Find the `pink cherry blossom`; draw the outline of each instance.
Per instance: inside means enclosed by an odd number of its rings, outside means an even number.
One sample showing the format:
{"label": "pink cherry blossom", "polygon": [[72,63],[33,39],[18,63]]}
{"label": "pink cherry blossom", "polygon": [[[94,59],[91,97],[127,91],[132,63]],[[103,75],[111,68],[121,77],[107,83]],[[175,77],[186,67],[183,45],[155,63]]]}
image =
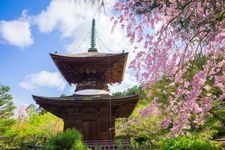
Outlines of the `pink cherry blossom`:
{"label": "pink cherry blossom", "polygon": [[[213,100],[224,100],[225,94],[225,19],[224,1],[218,0],[213,1],[209,0],[192,1],[178,0],[171,0],[167,1],[161,0],[146,0],[144,1],[134,0],[128,1],[120,1],[115,4],[115,9],[119,15],[113,18],[114,26],[121,24],[126,31],[131,44],[135,44],[134,49],[136,53],[136,58],[130,63],[129,67],[134,69],[138,80],[144,88],[148,89],[160,80],[163,75],[168,76],[171,81],[170,87],[177,89],[169,93],[170,97],[167,105],[160,103],[160,100],[152,100],[147,107],[139,111],[141,117],[165,112],[165,120],[160,124],[167,128],[172,123],[171,136],[186,135],[191,127],[190,124],[198,128],[204,123],[204,119],[208,115],[213,104]],[[200,54],[207,55],[208,59],[204,66],[190,79],[185,78],[185,74],[191,65],[191,61],[195,60],[195,55]],[[210,91],[211,87],[216,87],[223,93],[215,98]],[[208,79],[214,81],[212,86],[207,84]],[[149,90],[149,96],[153,95]],[[142,46],[144,50],[139,50]],[[207,94],[203,95],[206,90]],[[140,46],[136,46],[139,42]]]}

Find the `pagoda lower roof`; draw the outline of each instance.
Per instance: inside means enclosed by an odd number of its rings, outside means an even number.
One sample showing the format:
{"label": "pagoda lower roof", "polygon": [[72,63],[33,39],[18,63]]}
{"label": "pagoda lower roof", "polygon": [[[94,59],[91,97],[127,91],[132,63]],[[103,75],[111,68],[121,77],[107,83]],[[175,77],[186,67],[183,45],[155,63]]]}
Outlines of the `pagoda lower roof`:
{"label": "pagoda lower roof", "polygon": [[96,80],[98,80],[104,83],[115,83],[120,82],[123,80],[124,72],[127,60],[128,54],[129,53],[108,53],[92,52],[88,52],[86,53],[74,54],[62,55],[54,54],[50,54],[53,60],[57,67],[68,83],[72,83],[76,84],[86,80],[85,76],[85,72],[86,73],[94,72]]}
{"label": "pagoda lower roof", "polygon": [[66,111],[73,109],[94,109],[98,110],[102,108],[105,109],[109,109],[111,102],[111,108],[113,113],[112,115],[116,117],[128,117],[132,112],[138,101],[139,95],[120,97],[116,96],[104,95],[90,95],[86,96],[82,95],[75,95],[63,97],[49,97],[37,96],[33,95],[33,98],[36,102],[38,104],[46,110],[49,111],[59,117],[62,118]]}

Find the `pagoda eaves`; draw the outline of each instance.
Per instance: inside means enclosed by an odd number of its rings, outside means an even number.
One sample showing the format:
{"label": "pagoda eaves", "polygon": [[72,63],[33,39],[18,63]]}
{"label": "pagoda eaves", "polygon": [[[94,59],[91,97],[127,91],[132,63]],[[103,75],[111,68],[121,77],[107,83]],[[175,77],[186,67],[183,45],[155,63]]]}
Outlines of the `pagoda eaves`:
{"label": "pagoda eaves", "polygon": [[[119,83],[123,80],[126,63],[127,61],[128,53],[111,54],[111,53],[88,52],[86,53],[76,54],[66,55],[50,54],[54,62],[61,73],[69,84],[78,84],[77,86],[77,90],[88,89],[101,89],[108,90],[108,88],[106,84],[110,83]],[[82,83],[85,82],[85,84]]]}
{"label": "pagoda eaves", "polygon": [[[99,113],[95,112],[95,113],[92,112],[88,115],[87,113],[83,113],[84,116],[89,116],[95,114],[97,115],[100,114],[103,116],[107,116],[111,115],[117,118],[120,117],[129,117],[138,101],[138,96],[139,95],[118,97],[106,95],[95,95],[89,96],[81,95],[77,95],[62,97],[49,97],[37,96],[33,95],[33,99],[40,105],[45,109],[50,111],[52,113],[59,117],[64,119],[69,116],[73,116],[75,118],[79,118],[82,116],[77,112],[79,112],[92,109],[95,110],[99,110]],[[102,112],[107,108],[111,106],[112,111],[110,115],[108,111],[106,112]],[[77,111],[73,111],[75,110],[75,107]],[[110,106],[110,102],[111,100],[111,104]],[[72,111],[70,111],[70,107]],[[63,112],[61,111],[64,110]]]}

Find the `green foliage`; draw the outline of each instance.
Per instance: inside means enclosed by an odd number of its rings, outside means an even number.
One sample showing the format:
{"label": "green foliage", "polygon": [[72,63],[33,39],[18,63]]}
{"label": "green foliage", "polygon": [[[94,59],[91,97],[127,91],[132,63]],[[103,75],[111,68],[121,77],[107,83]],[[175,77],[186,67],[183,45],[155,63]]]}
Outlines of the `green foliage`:
{"label": "green foliage", "polygon": [[88,148],[83,144],[82,140],[82,136],[79,131],[78,131],[74,129],[72,130],[68,130],[64,132],[59,133],[51,138],[48,143],[44,146],[44,149],[49,150],[79,150],[88,150]]}
{"label": "green foliage", "polygon": [[[163,134],[163,132],[162,128],[158,124],[161,119],[160,116],[154,115],[146,117],[139,117],[142,119],[137,119],[137,121],[131,124],[129,128],[130,128],[130,130],[133,135],[132,135],[134,143],[137,146],[135,147],[141,148],[142,146],[155,147],[157,144],[158,146],[158,141],[159,141]],[[138,140],[141,139],[141,141]],[[141,120],[143,121],[140,121]]]}
{"label": "green foliage", "polygon": [[17,114],[17,118],[15,123],[5,134],[4,138],[1,138],[0,141],[5,144],[1,146],[3,147],[1,148],[15,148],[26,149],[28,145],[31,146],[39,146],[43,145],[49,137],[63,130],[63,121],[59,118],[50,113],[46,113],[41,109],[36,107],[36,106],[32,104],[27,107],[28,108],[21,107],[18,109]]}
{"label": "green foliage", "polygon": [[43,109],[43,108],[39,106],[40,107],[36,107],[34,104],[30,104],[26,109],[26,112],[30,118],[31,117],[38,115],[41,115],[47,112],[47,111]]}
{"label": "green foliage", "polygon": [[162,136],[166,131],[162,129],[158,124],[162,121],[163,111],[161,116],[160,114],[157,115],[141,116],[139,112],[141,109],[145,109],[154,98],[154,97],[158,97],[161,103],[168,103],[169,93],[175,90],[168,85],[172,82],[166,76],[162,76],[164,77],[158,82],[155,85],[151,86],[151,94],[148,94],[149,89],[147,90],[141,90],[139,94],[140,96],[139,102],[131,115],[128,119],[128,120],[121,118],[116,120],[116,136],[130,138],[132,142],[134,147],[139,148],[143,148],[148,147],[154,148],[158,143],[158,142]]}
{"label": "green foliage", "polygon": [[208,118],[207,122],[211,121],[209,125],[211,128],[212,129],[217,130],[216,134],[213,135],[214,138],[218,138],[224,136],[225,134],[225,103],[224,101],[216,100],[215,100],[213,104],[213,108],[212,108],[211,112],[213,115],[213,119],[216,121],[212,122],[212,118],[210,121]]}
{"label": "green foliage", "polygon": [[[54,115],[53,117],[50,113],[46,113],[42,115],[36,115],[30,118],[29,119],[27,123],[26,134],[29,135],[34,135],[47,136],[50,132],[51,134],[52,129],[54,129],[54,126],[52,126],[51,121],[53,121],[53,119]],[[51,131],[48,131],[49,130]]]}
{"label": "green foliage", "polygon": [[170,86],[171,81],[170,80],[168,77],[169,76],[164,75],[161,80],[160,80],[155,84],[150,87],[151,88],[147,90],[151,92],[152,93],[147,95],[149,96],[148,98],[148,102],[150,102],[156,97],[158,98],[161,103],[166,104],[168,103],[168,98],[169,100],[170,93],[175,92],[175,89],[174,88]]}
{"label": "green foliage", "polygon": [[220,123],[216,118],[212,116],[208,116],[206,119],[205,123],[201,130],[198,132],[201,134],[205,137],[210,138],[208,139],[213,139],[216,135],[217,137],[218,131],[219,131],[221,127]]}
{"label": "green foliage", "polygon": [[207,57],[201,53],[200,53],[198,54],[197,54],[194,60],[188,62],[188,64],[187,64],[189,67],[186,73],[185,72],[185,77],[188,81],[192,81],[191,80],[195,74],[199,71],[203,69],[204,63],[205,65],[208,59],[208,57]]}
{"label": "green foliage", "polygon": [[142,91],[141,87],[135,86],[131,88],[130,88],[127,90],[126,91],[113,93],[113,96],[128,96],[137,95],[141,95]]}
{"label": "green foliage", "polygon": [[10,89],[9,87],[5,86],[1,86],[0,89],[0,135],[5,133],[15,122],[15,120],[10,118],[13,116],[13,112],[16,107],[14,105],[12,101],[12,95],[8,93]]}
{"label": "green foliage", "polygon": [[8,147],[10,144],[10,142],[8,141],[10,137],[14,136],[14,132],[11,131],[12,126],[15,124],[15,120],[13,118],[12,120],[13,112],[16,107],[14,105],[12,101],[12,95],[8,93],[10,89],[8,86],[4,86],[0,85],[0,147],[4,145],[4,147]]}
{"label": "green foliage", "polygon": [[64,93],[60,95],[60,97],[64,97],[68,96]]}
{"label": "green foliage", "polygon": [[181,136],[179,137],[170,139],[166,139],[162,140],[160,146],[160,150],[218,150],[220,149],[220,145],[215,143],[211,143],[209,140],[196,136]]}
{"label": "green foliage", "polygon": [[161,115],[141,116],[139,112],[140,109],[144,109],[148,103],[144,103],[148,101],[144,99],[141,99],[139,103],[137,105],[133,112],[128,119],[124,118],[118,118],[116,121],[115,127],[116,131],[116,136],[117,138],[128,139],[131,141],[133,147],[138,148],[145,148],[147,147],[152,149],[153,147],[154,149],[157,144],[164,131],[162,129],[159,125],[158,123],[161,119]]}
{"label": "green foliage", "polygon": [[9,94],[8,93],[10,89],[8,86],[1,86],[0,89],[0,115],[1,119],[7,119],[13,116],[13,111],[16,107],[14,105],[12,101],[12,96],[13,95]]}
{"label": "green foliage", "polygon": [[33,116],[29,116],[29,118],[25,118],[24,122],[19,122],[19,119],[14,129],[18,133],[17,138],[19,139],[18,144],[19,145],[29,144],[34,145],[42,145],[48,138],[57,133],[63,129],[63,123],[61,119],[48,112],[47,113],[34,115]]}

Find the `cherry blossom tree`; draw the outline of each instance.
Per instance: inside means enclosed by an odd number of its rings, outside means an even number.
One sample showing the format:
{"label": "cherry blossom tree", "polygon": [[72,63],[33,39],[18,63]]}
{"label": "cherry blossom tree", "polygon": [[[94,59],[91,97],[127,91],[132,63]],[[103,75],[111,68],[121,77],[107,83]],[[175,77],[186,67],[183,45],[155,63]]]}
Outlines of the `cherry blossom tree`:
{"label": "cherry blossom tree", "polygon": [[[165,128],[171,126],[171,135],[175,136],[185,134],[187,134],[190,128],[198,128],[203,124],[206,116],[212,114],[211,110],[214,100],[224,101],[225,97],[225,8],[225,0],[127,0],[117,2],[114,7],[118,14],[117,18],[112,17],[115,26],[121,25],[126,31],[131,43],[134,45],[134,50],[136,53],[136,58],[131,62],[130,67],[136,70],[136,77],[144,88],[148,89],[165,75],[168,77],[171,82],[169,86],[177,90],[168,93],[169,97],[167,104],[162,104],[157,96],[146,109],[142,111],[149,115],[155,111],[148,111],[154,107],[162,108],[167,113],[162,124]],[[205,55],[208,59],[201,68],[195,74],[188,78],[186,76],[192,66],[191,62],[195,60],[197,55]],[[217,95],[210,93],[210,88],[216,88],[220,91]],[[151,90],[149,90],[149,95],[151,95]]]}

